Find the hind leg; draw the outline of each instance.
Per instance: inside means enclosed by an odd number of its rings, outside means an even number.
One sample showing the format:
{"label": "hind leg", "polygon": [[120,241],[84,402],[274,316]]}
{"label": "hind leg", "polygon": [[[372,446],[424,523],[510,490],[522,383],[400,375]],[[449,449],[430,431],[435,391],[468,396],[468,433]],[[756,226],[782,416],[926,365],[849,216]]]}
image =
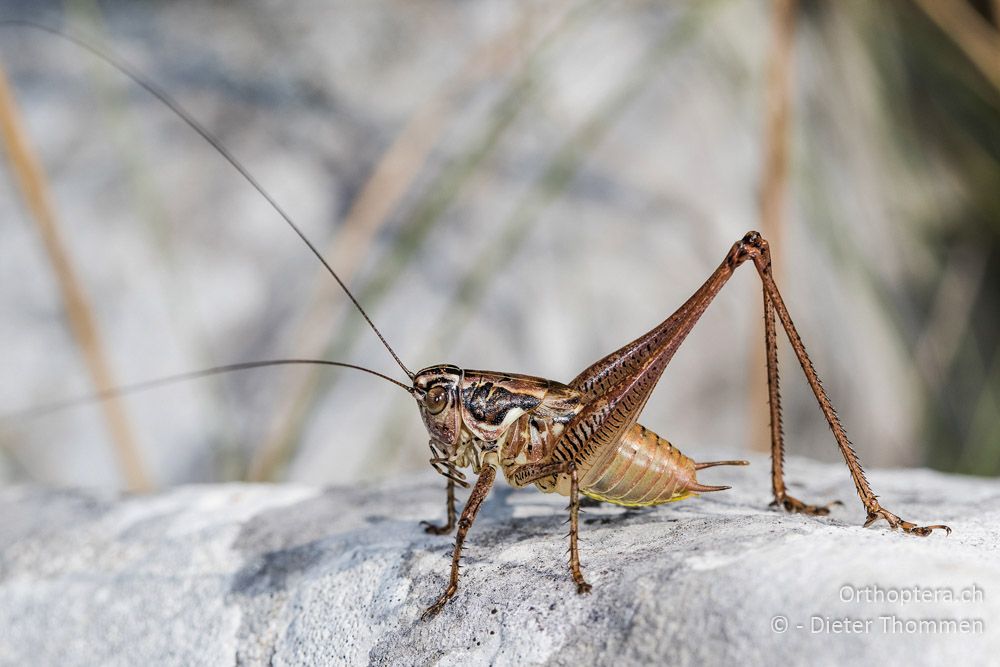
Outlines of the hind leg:
{"label": "hind leg", "polygon": [[784,460],[784,449],[776,335],[776,329],[773,302],[765,289],[763,295],[764,306],[765,336],[768,382],[770,419],[772,467],[772,489],[774,497],[771,506],[783,507],[786,511],[814,515],[828,515],[832,506],[843,504],[836,500],[824,505],[815,505],[806,503],[788,494],[785,485],[783,468]]}
{"label": "hind leg", "polygon": [[783,449],[781,438],[780,399],[778,389],[776,343],[774,315],[779,319],[822,412],[831,429],[855,484],[857,492],[867,512],[866,527],[880,519],[885,519],[892,529],[899,528],[909,534],[927,536],[937,528],[950,533],[951,529],[944,525],[918,526],[881,507],[876,495],[867,480],[858,458],[815,370],[772,277],[769,249],[766,241],[757,232],[749,232],[740,243],[741,249],[754,263],[763,284],[769,379],[771,410],[773,483],[776,501],[790,510],[821,514],[829,512],[828,506],[807,505],[785,494],[782,465]]}

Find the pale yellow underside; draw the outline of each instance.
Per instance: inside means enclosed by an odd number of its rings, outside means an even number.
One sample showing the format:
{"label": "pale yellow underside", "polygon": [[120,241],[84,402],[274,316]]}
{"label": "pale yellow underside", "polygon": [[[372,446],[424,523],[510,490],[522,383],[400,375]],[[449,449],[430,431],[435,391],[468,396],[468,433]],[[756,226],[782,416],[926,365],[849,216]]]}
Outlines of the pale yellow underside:
{"label": "pale yellow underside", "polygon": [[661,500],[649,502],[637,503],[624,502],[606,497],[594,492],[582,491],[581,489],[581,494],[596,500],[626,507],[641,507],[658,505],[683,500],[690,497],[699,495],[691,492],[678,495],[666,500]]}

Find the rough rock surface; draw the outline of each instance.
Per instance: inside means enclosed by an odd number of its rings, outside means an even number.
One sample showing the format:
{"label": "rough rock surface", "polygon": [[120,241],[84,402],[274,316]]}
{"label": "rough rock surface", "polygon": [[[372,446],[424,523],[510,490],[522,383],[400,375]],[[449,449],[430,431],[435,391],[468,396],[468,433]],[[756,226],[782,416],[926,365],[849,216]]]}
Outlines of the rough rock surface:
{"label": "rough rock surface", "polygon": [[[594,594],[577,596],[566,569],[562,498],[497,486],[470,534],[460,592],[439,616],[425,623],[419,614],[444,587],[451,539],[424,534],[417,521],[443,516],[443,483],[430,475],[356,488],[227,485],[182,487],[143,498],[23,487],[0,492],[0,662],[7,664],[490,664],[780,664],[808,659],[811,664],[938,663],[958,657],[983,665],[1000,653],[999,485],[993,481],[948,476],[921,470],[873,471],[869,476],[887,507],[916,522],[948,522],[955,534],[916,538],[860,525],[864,518],[844,467],[791,460],[790,479],[807,483],[792,490],[805,500],[843,499],[830,518],[792,516],[768,509],[768,462],[761,457],[750,468],[705,471],[704,481],[735,483],[735,489],[649,510],[629,511],[604,505],[589,509],[583,526],[582,559]],[[833,620],[856,618],[862,625],[835,626]],[[935,625],[907,626],[907,619],[930,619]],[[970,592],[973,600],[944,600]]]}

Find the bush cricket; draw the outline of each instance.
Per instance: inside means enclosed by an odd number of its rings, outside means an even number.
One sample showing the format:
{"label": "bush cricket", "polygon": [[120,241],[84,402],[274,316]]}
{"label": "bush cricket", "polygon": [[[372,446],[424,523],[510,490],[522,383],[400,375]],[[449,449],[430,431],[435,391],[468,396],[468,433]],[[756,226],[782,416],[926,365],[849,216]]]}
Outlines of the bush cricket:
{"label": "bush cricket", "polygon": [[[535,485],[540,491],[569,496],[569,570],[580,594],[592,590],[582,571],[578,545],[580,496],[629,507],[658,505],[730,487],[701,484],[696,472],[719,465],[746,465],[746,460],[694,462],[664,439],[638,423],[639,416],[672,357],[708,307],[740,265],[751,261],[762,283],[769,398],[773,505],[788,511],[816,515],[828,515],[830,505],[811,505],[788,494],[785,486],[777,350],[777,322],[784,331],[846,463],[870,525],[880,519],[910,535],[927,536],[937,528],[951,533],[946,525],[919,526],[883,508],[865,476],[856,453],[822,385],[773,278],[768,241],[752,230],[735,242],[718,267],[685,303],[656,327],[586,368],[568,383],[512,373],[464,369],[448,364],[434,365],[414,373],[401,360],[338,274],[291,218],[233,155],[205,128],[167,94],[130,67],[87,42],[55,29],[26,22],[1,22],[44,30],[73,42],[112,65],[165,104],[221,154],[288,224],[334,279],[409,380],[403,383],[379,372],[349,363],[306,359],[279,359],[226,365],[123,387],[21,413],[37,415],[67,406],[203,376],[251,368],[293,364],[318,364],[359,369],[401,387],[413,397],[429,436],[430,465],[446,479],[446,521],[442,526],[424,522],[426,532],[441,535],[457,531],[447,588],[423,614],[426,619],[438,613],[458,589],[460,559],[465,539],[499,471],[514,488]],[[456,508],[455,486],[470,487],[463,469],[470,468],[476,479],[460,516]]]}

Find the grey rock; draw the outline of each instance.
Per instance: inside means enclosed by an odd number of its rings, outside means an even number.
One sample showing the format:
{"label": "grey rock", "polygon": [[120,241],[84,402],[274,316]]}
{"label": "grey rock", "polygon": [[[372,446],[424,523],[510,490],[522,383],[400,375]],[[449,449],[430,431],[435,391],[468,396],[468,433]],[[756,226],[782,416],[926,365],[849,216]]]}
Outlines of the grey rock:
{"label": "grey rock", "polygon": [[[732,490],[638,512],[604,505],[586,510],[582,530],[582,560],[594,593],[578,596],[566,568],[565,499],[498,484],[470,533],[459,592],[439,616],[423,622],[419,616],[445,586],[452,539],[426,535],[417,522],[443,516],[443,483],[430,473],[367,486],[324,489],[306,486],[226,485],[186,486],[142,497],[21,487],[0,491],[0,663],[76,665],[375,664],[760,664],[941,664],[945,659],[984,665],[1000,652],[1000,565],[997,560],[1000,487],[994,482],[917,470],[876,470],[868,475],[886,507],[917,523],[947,522],[955,532],[917,539],[879,527],[867,528],[845,467],[795,459],[788,463],[794,493],[806,501],[844,500],[827,519],[790,515],[768,508],[769,464],[757,457],[749,468],[705,471],[703,480],[734,484]],[[833,622],[844,618],[858,621],[848,627]]]}

